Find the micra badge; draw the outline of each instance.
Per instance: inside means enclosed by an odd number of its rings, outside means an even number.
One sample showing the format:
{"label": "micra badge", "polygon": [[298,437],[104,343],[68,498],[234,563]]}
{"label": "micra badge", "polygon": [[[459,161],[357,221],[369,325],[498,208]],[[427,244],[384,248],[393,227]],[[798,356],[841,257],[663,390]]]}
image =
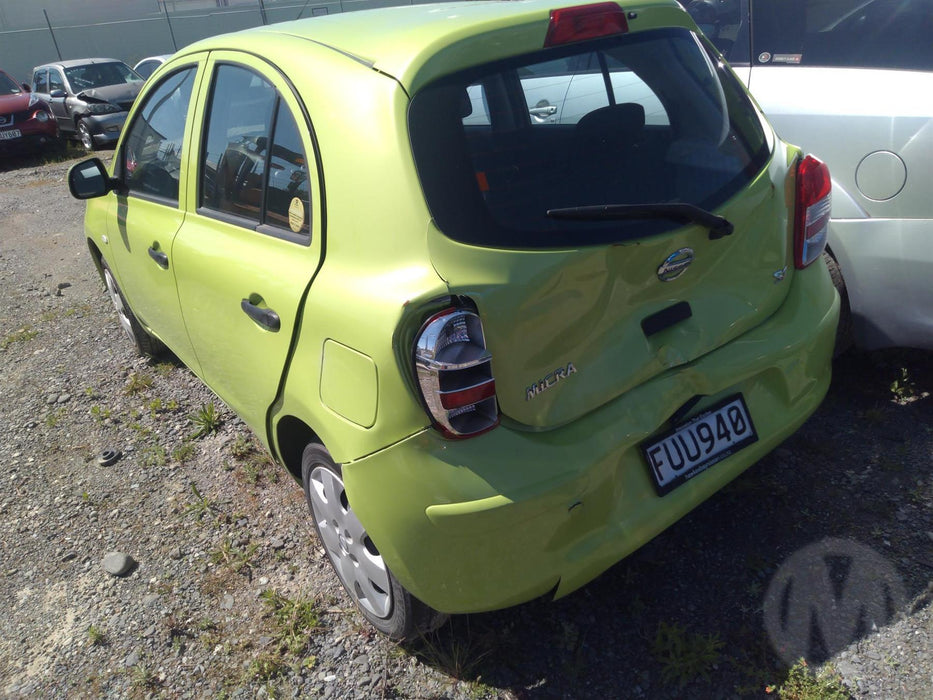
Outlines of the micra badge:
{"label": "micra badge", "polygon": [[549,389],[560,381],[568,379],[573,374],[577,372],[577,370],[572,362],[568,362],[566,367],[559,367],[534,384],[526,388],[526,401],[532,400],[545,391]]}
{"label": "micra badge", "polygon": [[686,247],[678,250],[667,257],[657,269],[657,276],[662,281],[671,281],[682,275],[694,260],[694,251],[690,248]]}

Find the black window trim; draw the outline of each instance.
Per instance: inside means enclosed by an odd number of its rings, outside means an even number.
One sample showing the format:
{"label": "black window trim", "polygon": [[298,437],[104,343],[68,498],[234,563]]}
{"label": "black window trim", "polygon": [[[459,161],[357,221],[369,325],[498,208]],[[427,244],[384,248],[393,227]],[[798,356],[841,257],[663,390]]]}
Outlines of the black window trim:
{"label": "black window trim", "polygon": [[[309,218],[308,234],[297,233],[285,228],[264,223],[266,192],[268,185],[269,162],[272,152],[272,140],[277,124],[279,109],[283,99],[279,89],[253,67],[233,60],[223,60],[215,62],[207,87],[209,93],[205,103],[204,115],[201,125],[201,147],[199,151],[196,170],[197,184],[195,212],[199,215],[252,231],[260,234],[310,248],[312,240],[313,218]],[[202,167],[205,162],[205,151],[207,144],[207,133],[212,106],[216,76],[221,66],[232,66],[246,70],[269,82],[275,92],[275,102],[269,130],[267,136],[270,146],[266,149],[259,221],[202,205],[203,172]],[[314,213],[309,189],[309,217]],[[307,114],[302,106],[303,115],[307,123]],[[316,148],[316,141],[312,133],[312,142]],[[319,164],[316,152],[314,161]],[[308,161],[307,153],[304,160]]]}

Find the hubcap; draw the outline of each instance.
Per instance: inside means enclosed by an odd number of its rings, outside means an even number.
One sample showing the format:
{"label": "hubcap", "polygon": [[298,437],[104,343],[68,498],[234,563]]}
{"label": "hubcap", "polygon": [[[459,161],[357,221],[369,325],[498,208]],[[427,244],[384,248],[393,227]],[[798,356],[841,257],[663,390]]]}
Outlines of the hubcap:
{"label": "hubcap", "polygon": [[79,133],[82,144],[87,150],[91,150],[93,146],[92,138],[85,124],[79,125]]}
{"label": "hubcap", "polygon": [[390,616],[392,609],[392,598],[388,572],[382,559],[353,510],[349,507],[343,483],[339,477],[329,469],[319,466],[312,471],[310,481],[310,496],[312,512],[325,547],[333,565],[346,588],[351,591],[361,607],[382,620]]}
{"label": "hubcap", "polygon": [[131,341],[135,342],[131,322],[121,296],[118,290],[115,282],[109,269],[105,269],[104,274],[105,282],[108,293],[115,308],[119,322],[121,326]]}

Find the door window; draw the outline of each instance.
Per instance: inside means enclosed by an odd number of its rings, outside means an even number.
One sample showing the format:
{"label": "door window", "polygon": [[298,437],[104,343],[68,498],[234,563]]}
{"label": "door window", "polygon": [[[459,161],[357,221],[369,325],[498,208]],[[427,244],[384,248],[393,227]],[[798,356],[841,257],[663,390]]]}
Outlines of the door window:
{"label": "door window", "polygon": [[260,75],[241,66],[220,65],[216,72],[209,105],[205,143],[201,166],[200,206],[206,212],[235,217],[233,222],[253,228],[261,232],[289,238],[296,233],[302,243],[310,239],[310,203],[309,172],[298,123],[272,84]]}
{"label": "door window", "polygon": [[48,92],[59,90],[65,91],[65,87],[63,79],[59,71],[54,69],[49,71],[49,77]]}
{"label": "door window", "polygon": [[196,71],[195,66],[174,73],[162,80],[155,89],[149,92],[142,107],[137,113],[125,140],[122,162],[125,182],[132,194],[167,200],[177,205],[186,119]]}

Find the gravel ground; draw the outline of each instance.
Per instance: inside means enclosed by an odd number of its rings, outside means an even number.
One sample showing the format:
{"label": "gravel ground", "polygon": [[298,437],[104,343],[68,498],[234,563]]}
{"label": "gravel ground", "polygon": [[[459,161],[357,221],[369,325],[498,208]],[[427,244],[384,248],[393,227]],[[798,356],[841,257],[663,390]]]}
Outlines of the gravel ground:
{"label": "gravel ground", "polygon": [[[811,669],[826,661],[857,698],[933,698],[933,364],[930,352],[893,351],[845,355],[835,364],[833,386],[823,406],[795,436],[688,517],[583,589],[557,602],[537,601],[505,611],[456,617],[436,635],[403,649],[370,632],[350,606],[317,543],[300,488],[262,453],[248,429],[182,365],[136,359],[116,322],[81,236],[83,206],[69,197],[65,180],[71,161],[47,164],[19,160],[0,164],[0,274],[6,302],[0,310],[0,457],[4,487],[0,500],[0,605],[11,612],[0,617],[0,693],[7,697],[95,697],[584,698],[765,697],[767,685],[782,685],[796,656],[807,654]],[[195,438],[205,405],[218,409],[219,429]]]}

